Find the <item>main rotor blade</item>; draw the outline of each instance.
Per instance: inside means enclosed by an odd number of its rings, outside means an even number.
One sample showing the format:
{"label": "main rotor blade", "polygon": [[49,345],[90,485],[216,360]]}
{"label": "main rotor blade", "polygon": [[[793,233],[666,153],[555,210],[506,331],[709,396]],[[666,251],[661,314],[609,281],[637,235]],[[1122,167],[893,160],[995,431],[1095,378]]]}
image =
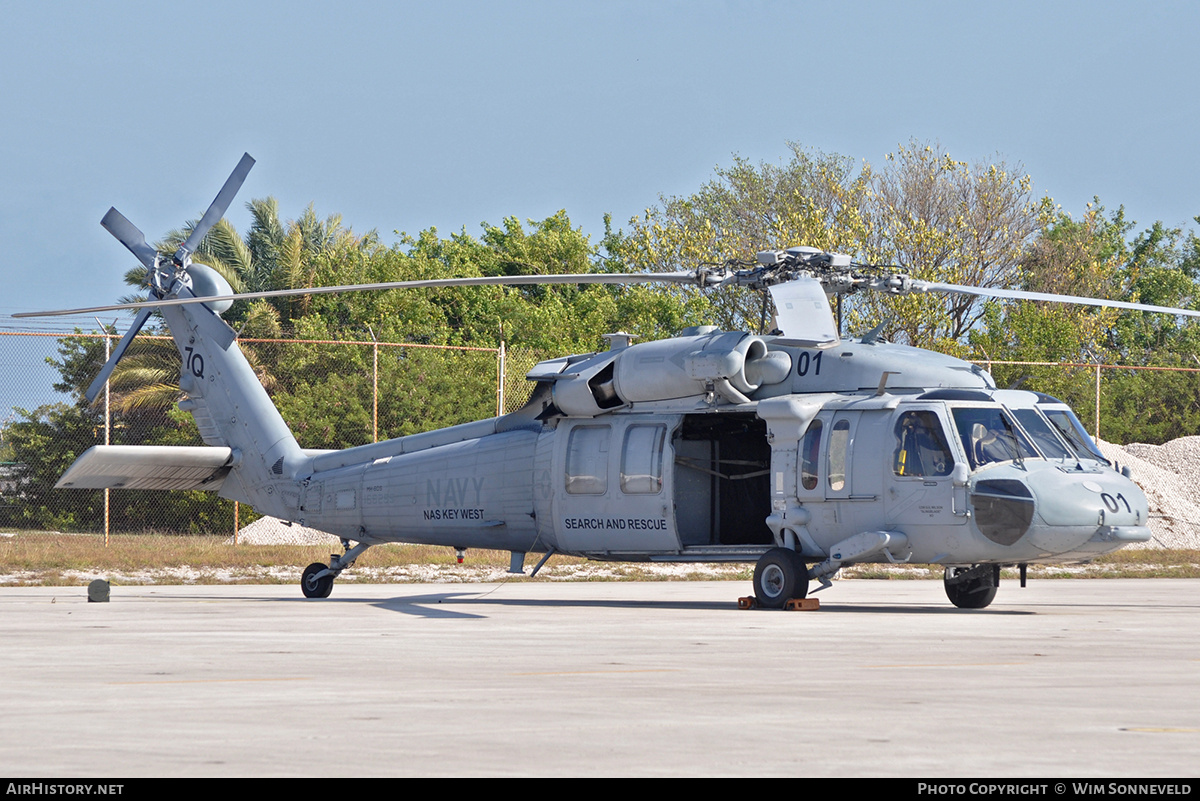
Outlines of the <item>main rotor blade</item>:
{"label": "main rotor blade", "polygon": [[132,325],[112,352],[108,360],[85,392],[85,397],[89,403],[93,402],[104,386],[115,367],[138,332],[153,312],[148,309],[143,309],[138,313]]}
{"label": "main rotor blade", "polygon": [[1069,303],[1099,307],[1127,309],[1196,317],[1200,317],[1200,311],[1121,301],[1026,291],[975,287],[961,285],[921,281],[913,281],[914,288],[918,291],[938,291],[998,298]]}
{"label": "main rotor blade", "polygon": [[147,244],[143,233],[114,207],[110,208],[101,221],[102,226],[138,258],[146,268],[152,270],[157,253],[155,249]]}
{"label": "main rotor blade", "polygon": [[664,283],[675,284],[700,284],[702,279],[698,270],[672,273],[619,273],[511,276],[495,276],[404,281],[369,284],[277,290],[218,296],[186,297],[76,309],[13,313],[14,318],[57,316],[134,309],[151,310],[169,306],[177,306],[228,300],[248,300],[278,297],[290,297],[354,291],[380,291],[394,289],[490,285],[600,284]]}
{"label": "main rotor blade", "polygon": [[239,190],[255,161],[248,153],[245,153],[206,212],[194,228],[188,238],[178,250],[189,254],[193,253],[210,228],[223,217],[228,207]]}

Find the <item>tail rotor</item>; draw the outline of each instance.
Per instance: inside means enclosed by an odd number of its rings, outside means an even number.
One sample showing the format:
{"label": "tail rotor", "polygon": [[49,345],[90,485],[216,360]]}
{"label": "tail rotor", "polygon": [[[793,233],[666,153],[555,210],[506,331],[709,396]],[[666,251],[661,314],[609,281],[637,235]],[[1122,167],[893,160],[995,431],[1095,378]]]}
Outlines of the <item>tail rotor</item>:
{"label": "tail rotor", "polygon": [[[174,269],[167,269],[162,256],[146,242],[144,234],[118,210],[110,208],[101,221],[102,226],[129,250],[147,269],[147,282],[152,298],[160,300],[176,293],[178,289],[193,284],[189,269],[192,255],[210,229],[222,218],[255,162],[247,152],[241,159],[185,242],[181,244],[169,261]],[[149,308],[141,308],[127,331],[84,395],[89,403],[95,400],[134,338],[154,311]],[[210,270],[197,270],[203,275],[199,278],[208,291],[203,294],[220,294],[222,289],[228,292],[228,286]]]}

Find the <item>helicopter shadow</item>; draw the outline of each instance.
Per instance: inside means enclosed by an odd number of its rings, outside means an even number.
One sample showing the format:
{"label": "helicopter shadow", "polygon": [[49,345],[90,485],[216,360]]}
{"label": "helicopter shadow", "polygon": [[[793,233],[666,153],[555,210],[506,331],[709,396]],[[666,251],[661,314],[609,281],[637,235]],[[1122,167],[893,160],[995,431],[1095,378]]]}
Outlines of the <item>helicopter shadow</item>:
{"label": "helicopter shadow", "polygon": [[[656,600],[588,599],[548,599],[493,597],[486,593],[448,591],[413,595],[398,596],[388,599],[344,598],[323,599],[322,603],[368,605],[385,610],[419,617],[451,619],[455,618],[480,619],[489,617],[487,609],[511,608],[572,609],[620,609],[718,611],[737,610],[736,602]],[[291,603],[312,603],[309,599],[295,598],[286,600]],[[472,606],[479,611],[470,611]]]}
{"label": "helicopter shadow", "polygon": [[[365,604],[381,609],[417,617],[445,619],[481,619],[489,617],[488,610],[504,608],[557,609],[653,610],[706,611],[712,612],[739,611],[755,613],[781,613],[785,610],[762,609],[740,610],[736,601],[701,601],[610,599],[546,599],[498,597],[485,593],[447,591],[394,597],[389,599],[327,598],[323,603],[352,604]],[[953,615],[1017,616],[1036,615],[1037,611],[1025,609],[999,609],[965,610],[952,607],[836,603],[822,606],[813,612],[830,614]],[[298,603],[310,603],[304,599],[292,599]]]}
{"label": "helicopter shadow", "polygon": [[[682,610],[719,611],[732,608],[736,609],[736,605],[725,602],[652,600],[592,599],[547,599],[496,597],[487,594],[447,592],[394,598],[383,601],[371,601],[373,605],[381,609],[426,617],[449,617],[482,618],[489,617],[486,610],[504,608],[559,609],[601,609]],[[465,611],[473,607],[480,611]]]}
{"label": "helicopter shadow", "polygon": [[853,614],[868,613],[873,615],[888,614],[898,614],[947,615],[1018,616],[1035,615],[1039,612],[1025,609],[961,609],[951,606],[911,606],[901,605],[889,606],[870,604],[838,604],[823,605],[819,611],[829,613],[842,613]]}
{"label": "helicopter shadow", "polygon": [[[472,600],[472,593],[461,593],[447,592],[413,596],[399,596],[383,600],[366,598],[340,597],[321,599],[318,603],[346,606],[371,606],[381,609],[426,618],[461,619],[480,619],[489,617],[485,614],[470,613],[451,607],[455,604],[468,603]],[[295,604],[312,604],[314,600],[302,598],[276,599]]]}

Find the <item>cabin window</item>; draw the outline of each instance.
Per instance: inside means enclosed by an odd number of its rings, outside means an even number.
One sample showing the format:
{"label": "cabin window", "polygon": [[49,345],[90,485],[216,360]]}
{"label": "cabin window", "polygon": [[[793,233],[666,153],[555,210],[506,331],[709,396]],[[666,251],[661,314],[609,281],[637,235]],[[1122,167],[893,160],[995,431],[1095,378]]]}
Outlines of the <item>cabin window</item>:
{"label": "cabin window", "polygon": [[621,491],[628,494],[656,494],[662,490],[663,452],[666,429],[665,425],[632,425],[626,431],[623,448],[620,478]]}
{"label": "cabin window", "polygon": [[936,414],[928,410],[904,412],[898,419],[894,431],[897,441],[893,462],[895,475],[908,477],[939,476],[949,475],[953,467],[953,458],[946,439],[943,428]]}
{"label": "cabin window", "polygon": [[804,490],[814,490],[818,484],[818,472],[822,421],[814,419],[810,424],[805,435],[802,446],[801,471],[801,485]]}
{"label": "cabin window", "polygon": [[565,484],[567,492],[571,494],[582,494],[601,495],[607,491],[608,461],[610,426],[578,426],[571,431],[568,443],[566,459]]}
{"label": "cabin window", "polygon": [[840,491],[845,487],[846,475],[846,461],[849,439],[849,420],[842,419],[836,422],[833,427],[830,438],[828,458],[829,465],[828,478],[829,489],[833,491]]}

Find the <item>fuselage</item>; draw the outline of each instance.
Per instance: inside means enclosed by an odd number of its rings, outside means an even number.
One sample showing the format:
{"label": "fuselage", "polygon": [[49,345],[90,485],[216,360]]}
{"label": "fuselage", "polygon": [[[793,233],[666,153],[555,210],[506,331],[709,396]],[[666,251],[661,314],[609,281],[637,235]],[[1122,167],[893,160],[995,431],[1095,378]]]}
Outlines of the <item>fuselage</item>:
{"label": "fuselage", "polygon": [[[1083,560],[1149,537],[1146,498],[1134,483],[1107,464],[1065,404],[1037,393],[995,389],[987,373],[965,362],[912,348],[854,342],[823,350],[769,346],[767,352],[786,355],[792,367],[772,383],[754,386],[746,403],[729,403],[714,391],[680,398],[625,399],[619,384],[610,394],[594,376],[622,377],[597,354],[573,361],[592,365],[574,375],[540,366],[530,373],[546,382],[523,412],[442,431],[314,457],[311,474],[301,477],[297,521],[353,539],[370,542],[402,541],[527,552],[555,551],[603,559],[753,561],[770,548],[787,543],[811,562],[828,558],[833,547],[860,532],[890,532],[899,544],[867,554],[860,561],[898,560],[946,564],[1017,563]],[[556,374],[621,402],[591,415],[562,413],[546,376]],[[657,361],[665,345],[646,350]]]}

